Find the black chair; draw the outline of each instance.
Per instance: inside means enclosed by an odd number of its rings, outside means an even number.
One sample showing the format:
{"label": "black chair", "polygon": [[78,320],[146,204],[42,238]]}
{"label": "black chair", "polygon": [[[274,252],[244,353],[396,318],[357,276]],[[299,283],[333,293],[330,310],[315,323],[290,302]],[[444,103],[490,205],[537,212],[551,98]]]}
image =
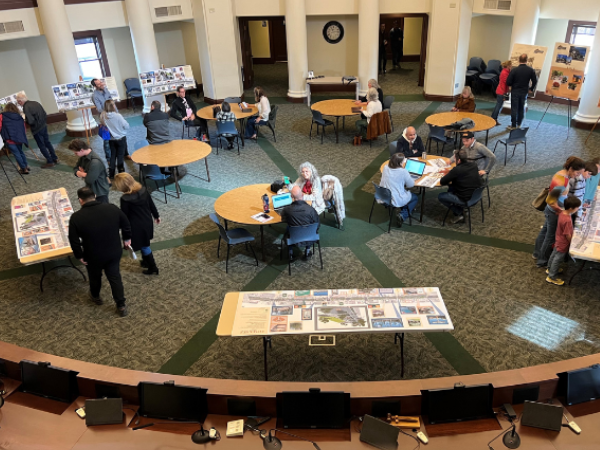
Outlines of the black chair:
{"label": "black chair", "polygon": [[184,140],[186,128],[187,130],[187,137],[189,140],[190,136],[190,128],[200,128],[200,124],[196,124],[194,120],[182,120],[182,138],[180,138]]}
{"label": "black chair", "polygon": [[499,76],[502,69],[501,65],[501,61],[497,60],[490,60],[484,73],[479,75],[479,79],[483,84],[487,84],[491,85],[492,93],[495,94],[495,89],[499,81]]}
{"label": "black chair", "polygon": [[[228,273],[228,264],[230,249],[233,245],[245,244],[246,249],[248,249],[248,244],[254,240],[254,236],[244,228],[237,228],[230,230],[225,230],[223,226],[222,226],[218,217],[215,213],[211,213],[209,216],[212,221],[218,226],[219,232],[219,238],[218,243],[217,256],[220,257],[220,248],[221,240],[225,241],[227,245],[226,268],[226,273]],[[258,266],[258,261],[251,243],[250,245],[249,245],[256,262],[256,266]]]}
{"label": "black chair", "polygon": [[219,146],[220,146],[222,150],[222,138],[226,138],[231,137],[235,138],[237,145],[238,155],[240,155],[240,151],[239,142],[240,136],[234,122],[222,122],[218,120],[216,122],[218,134],[218,139],[217,154],[218,156]]}
{"label": "black chair", "polygon": [[334,130],[334,133],[337,133],[336,128],[334,122],[327,119],[324,119],[321,112],[311,109],[312,117],[311,126],[309,134],[309,138],[312,139],[312,134],[313,124],[317,124],[317,137],[319,134],[319,126],[323,127],[322,128],[321,139],[321,144],[323,144],[323,140],[325,133],[325,127],[329,126],[333,126]]}
{"label": "black chair", "polygon": [[[468,202],[464,202],[456,203],[456,206],[462,207],[463,209],[467,209],[468,220],[469,228],[469,233],[470,235],[472,230],[471,221],[471,208],[480,202],[481,203],[482,223],[484,222],[484,211],[482,197],[483,199],[483,190],[487,187],[484,185],[475,190],[471,198]],[[442,226],[445,226],[445,222],[448,215],[450,211],[450,208],[448,208],[443,221]]]}
{"label": "black chair", "polygon": [[386,96],[384,99],[383,104],[383,108],[382,108],[384,111],[387,110],[389,115],[392,129],[392,131],[394,131],[394,127],[393,120],[391,112],[391,107],[396,97],[392,96]]}
{"label": "black chair", "polygon": [[[454,138],[445,136],[445,128],[432,125],[428,125],[429,127],[429,135],[426,142],[426,146],[430,154],[431,152],[431,142],[434,141],[436,142],[436,154],[441,154],[443,154],[445,145],[449,144],[450,145],[454,146],[455,142]],[[442,143],[441,153],[439,147],[439,143]]]}
{"label": "black chair", "polygon": [[274,140],[276,143],[276,134],[275,132],[276,122],[278,107],[276,104],[275,106],[273,106],[270,113],[266,124],[261,124],[257,126],[256,127],[257,131],[260,126],[266,126],[272,131]]}
{"label": "black chair", "polygon": [[[391,231],[391,225],[394,214],[396,207],[392,205],[392,195],[390,190],[386,188],[380,186],[373,182],[375,188],[375,192],[373,201],[371,209],[369,216],[368,222],[371,223],[371,219],[375,203],[381,204],[383,206],[388,210],[389,216],[388,233],[392,232]],[[407,210],[409,217],[409,224],[412,225],[412,217],[408,209],[408,205],[398,208],[401,210]]]}
{"label": "black chair", "polygon": [[138,78],[127,78],[124,82],[126,89],[126,94],[128,103],[128,107],[130,103],[131,104],[135,113],[135,99],[139,98],[139,100],[143,98],[140,82]]}
{"label": "black chair", "polygon": [[509,144],[514,146],[513,151],[511,158],[514,156],[517,145],[522,144],[524,145],[524,164],[526,164],[526,142],[527,140],[526,135],[530,127],[525,128],[520,128],[511,130],[507,139],[501,139],[496,142],[493,152],[495,153],[497,145],[501,144],[505,146],[505,157],[504,164],[506,167],[507,159],[507,153]]}
{"label": "black chair", "polygon": [[398,153],[397,145],[397,141],[393,141],[389,143],[388,147],[390,155],[390,159],[395,153]]}
{"label": "black chair", "polygon": [[474,91],[479,92],[479,75],[485,72],[487,67],[482,58],[478,57],[472,57],[467,68],[466,73],[466,79],[465,81],[466,85],[471,85]]}
{"label": "black chair", "polygon": [[288,227],[288,236],[281,241],[281,253],[283,253],[283,243],[285,243],[288,249],[288,272],[291,277],[291,264],[293,257],[293,255],[291,247],[301,243],[311,243],[313,248],[313,254],[314,252],[315,242],[318,247],[321,270],[323,270],[323,263],[320,242],[320,237],[318,233],[319,224],[318,222],[313,224],[304,226],[292,226]]}

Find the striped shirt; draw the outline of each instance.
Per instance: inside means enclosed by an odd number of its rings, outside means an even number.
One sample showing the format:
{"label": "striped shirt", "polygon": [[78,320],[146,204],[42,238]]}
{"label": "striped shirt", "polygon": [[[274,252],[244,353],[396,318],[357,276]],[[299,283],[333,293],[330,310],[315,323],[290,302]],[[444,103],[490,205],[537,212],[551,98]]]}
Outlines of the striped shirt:
{"label": "striped shirt", "polygon": [[578,198],[583,202],[583,198],[586,188],[586,181],[581,174],[579,176],[569,179],[569,194]]}

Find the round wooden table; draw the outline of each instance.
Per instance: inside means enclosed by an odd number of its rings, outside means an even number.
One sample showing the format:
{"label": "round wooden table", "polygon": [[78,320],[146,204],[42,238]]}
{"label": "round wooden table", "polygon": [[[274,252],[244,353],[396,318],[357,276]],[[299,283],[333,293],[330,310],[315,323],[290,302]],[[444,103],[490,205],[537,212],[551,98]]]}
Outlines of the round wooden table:
{"label": "round wooden table", "polygon": [[[235,115],[236,119],[240,122],[240,135],[242,142],[242,146],[246,145],[245,144],[244,139],[245,123],[246,119],[257,114],[258,114],[258,108],[252,104],[248,104],[248,109],[252,110],[249,112],[243,112],[238,104],[230,103],[231,111]],[[212,105],[203,108],[197,111],[196,115],[200,118],[207,120],[216,120],[213,113],[213,109],[218,105]]]}
{"label": "round wooden table", "polygon": [[325,116],[332,116],[336,117],[336,124],[335,128],[336,138],[336,143],[339,142],[338,134],[339,122],[339,118],[343,116],[343,125],[345,128],[345,117],[359,115],[362,113],[352,111],[352,107],[359,107],[355,104],[355,100],[343,99],[334,99],[332,100],[326,100],[315,103],[311,106],[311,109],[320,112]]}
{"label": "round wooden table", "polygon": [[[421,161],[425,161],[427,165],[432,165],[431,161],[435,159],[443,159],[447,165],[450,164],[450,158],[440,156],[430,155],[428,154],[426,160],[419,158],[411,158]],[[424,205],[425,201],[425,194],[427,187],[421,186],[416,186],[420,189],[421,200],[420,217],[419,221],[422,222],[423,218]],[[389,160],[383,163],[380,168],[380,172],[383,173],[383,169],[389,164]],[[423,175],[423,176],[415,180],[415,185],[427,175]],[[434,187],[440,187],[441,185],[438,179],[438,181]],[[449,166],[451,167],[455,167],[455,163]]]}
{"label": "round wooden table", "polygon": [[205,143],[195,140],[175,140],[165,144],[151,145],[140,148],[131,155],[132,160],[141,166],[148,165],[155,165],[162,168],[167,168],[172,167],[176,169],[173,172],[175,181],[177,197],[180,198],[180,189],[177,174],[177,167],[195,162],[204,159],[206,168],[208,181],[210,182],[210,175],[206,157],[211,154],[212,150],[211,146]]}
{"label": "round wooden table", "polygon": [[466,118],[473,120],[475,127],[466,130],[462,130],[459,132],[477,132],[486,131],[485,145],[488,145],[489,130],[496,126],[496,121],[492,118],[488,116],[476,113],[460,112],[446,112],[442,113],[434,114],[425,119],[425,122],[429,125],[445,128],[456,122]]}
{"label": "round wooden table", "polygon": [[215,201],[214,206],[215,212],[225,220],[225,226],[227,229],[227,222],[230,221],[245,225],[259,225],[261,236],[261,249],[263,257],[265,261],[263,225],[268,225],[277,224],[282,222],[280,215],[272,209],[268,214],[273,219],[263,224],[250,217],[259,213],[263,212],[262,196],[266,193],[270,199],[274,194],[270,189],[270,184],[256,184],[241,187],[234,189],[223,194]]}

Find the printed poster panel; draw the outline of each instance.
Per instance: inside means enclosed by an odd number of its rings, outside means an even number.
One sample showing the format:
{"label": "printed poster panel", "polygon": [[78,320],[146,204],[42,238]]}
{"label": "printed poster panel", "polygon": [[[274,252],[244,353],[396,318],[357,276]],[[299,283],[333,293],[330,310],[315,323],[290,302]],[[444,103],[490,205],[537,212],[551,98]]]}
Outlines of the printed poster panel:
{"label": "printed poster panel", "polygon": [[0,113],[3,112],[4,108],[7,103],[12,103],[16,105],[22,114],[22,108],[17,102],[17,95],[20,94],[25,94],[24,90],[18,92],[5,97],[0,97]]}
{"label": "printed poster panel", "polygon": [[556,43],[552,58],[550,71],[545,93],[554,97],[569,99],[575,101],[579,100],[584,77],[584,73],[590,48],[586,46],[581,46],[565,43]]}
{"label": "printed poster panel", "polygon": [[142,88],[144,96],[164,95],[176,92],[177,86],[183,86],[187,90],[197,88],[191,66],[187,65],[145,72],[139,73],[140,84]]}
{"label": "printed poster panel", "polygon": [[527,54],[528,58],[527,64],[535,70],[536,75],[538,82],[547,52],[547,47],[532,45],[521,44],[515,43],[511,52],[512,69],[518,67],[519,63],[519,56],[522,54]]}
{"label": "printed poster panel", "polygon": [[[91,81],[79,81],[75,82],[52,86],[55,101],[59,111],[69,111],[81,109],[95,106],[92,99],[95,88],[91,85]],[[119,101],[120,99],[116,83],[114,77],[108,77],[101,79],[106,84],[106,88],[110,92],[111,96],[114,101]]]}

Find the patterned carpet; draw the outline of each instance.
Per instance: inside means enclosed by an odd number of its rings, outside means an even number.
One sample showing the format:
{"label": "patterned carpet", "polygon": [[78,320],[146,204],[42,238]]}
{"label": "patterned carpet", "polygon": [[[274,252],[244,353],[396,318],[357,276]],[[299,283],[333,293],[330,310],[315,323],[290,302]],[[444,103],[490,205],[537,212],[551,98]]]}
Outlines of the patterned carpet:
{"label": "patterned carpet", "polygon": [[[9,206],[13,194],[4,176],[0,177],[0,306],[4,313],[0,340],[56,355],[127,368],[195,376],[261,380],[263,373],[261,338],[216,339],[215,330],[224,294],[239,290],[414,286],[439,286],[456,328],[452,334],[408,334],[405,342],[406,378],[422,378],[512,369],[596,353],[600,344],[599,278],[596,271],[579,274],[570,287],[549,286],[529,255],[544,217],[529,204],[571,153],[586,159],[600,155],[600,134],[596,132],[584,146],[587,132],[573,129],[566,140],[566,106],[552,105],[538,129],[538,123],[547,104],[531,101],[525,125],[530,127],[526,165],[521,150],[503,166],[503,150],[490,176],[491,208],[485,204],[485,223],[478,208],[473,213],[473,235],[465,224],[440,226],[445,210],[437,201],[437,190],[427,191],[423,220],[386,233],[386,212],[376,207],[372,224],[367,223],[373,190],[371,181],[380,181],[379,166],[389,157],[385,139],[358,148],[350,145],[354,131],[353,120],[348,120],[337,145],[333,133],[327,134],[322,145],[319,139],[308,140],[311,117],[306,105],[285,103],[287,91],[286,64],[270,66],[255,66],[256,83],[264,86],[273,103],[279,106],[276,143],[267,131],[257,143],[249,142],[241,152],[214,151],[208,158],[212,182],[185,175],[182,181],[184,196],[164,204],[159,193],[153,193],[164,222],[156,227],[153,246],[160,271],[159,277],[145,277],[135,261],[123,259],[122,270],[131,315],[120,320],[110,301],[99,307],[87,300],[88,288],[76,271],[65,269],[54,270],[44,281],[44,294],[39,289],[41,266],[22,266],[17,259]],[[257,266],[243,248],[233,250],[227,275],[224,260],[216,258],[217,232],[208,216],[218,195],[236,187],[257,183],[269,183],[283,174],[295,177],[300,162],[311,161],[322,174],[338,175],[344,187],[348,218],[343,232],[333,227],[333,217],[325,218],[321,229],[325,269],[321,271],[315,262],[296,261],[291,278],[278,253],[283,226],[274,226],[265,232],[267,261]],[[368,381],[400,378],[399,348],[391,335],[344,335],[333,348],[308,347],[307,337],[276,337],[269,353],[270,379],[302,381]],[[390,71],[380,81],[385,94],[397,96],[392,111],[396,127],[389,140],[396,139],[406,125],[413,124],[425,140],[427,135],[426,116],[451,109],[452,104],[424,101],[417,83],[418,65],[410,62],[403,71]],[[65,186],[74,205],[80,181],[71,174],[76,158],[68,149],[63,123],[49,127],[62,164],[51,170],[42,170],[29,151],[31,170],[24,183],[3,157],[7,172],[19,195]],[[123,111],[131,125],[128,140],[130,150],[146,135],[139,114]],[[490,114],[494,98],[487,93],[477,98],[478,113]],[[502,126],[491,130],[488,146],[493,149],[497,140],[508,136]],[[204,164],[191,164],[186,171],[204,176]],[[102,140],[94,137],[93,147],[103,159]],[[171,123],[172,137],[180,138],[180,124]],[[127,170],[137,176],[137,166],[128,162]],[[118,205],[119,194],[111,191],[110,201]],[[105,284],[101,295],[109,301],[110,291]],[[324,93],[312,101],[337,96],[333,93]],[[569,262],[566,277],[575,271],[575,263]],[[212,146],[216,146],[215,128],[211,125]],[[258,228],[248,228],[259,239]],[[506,125],[509,119],[502,115],[499,120]]]}

